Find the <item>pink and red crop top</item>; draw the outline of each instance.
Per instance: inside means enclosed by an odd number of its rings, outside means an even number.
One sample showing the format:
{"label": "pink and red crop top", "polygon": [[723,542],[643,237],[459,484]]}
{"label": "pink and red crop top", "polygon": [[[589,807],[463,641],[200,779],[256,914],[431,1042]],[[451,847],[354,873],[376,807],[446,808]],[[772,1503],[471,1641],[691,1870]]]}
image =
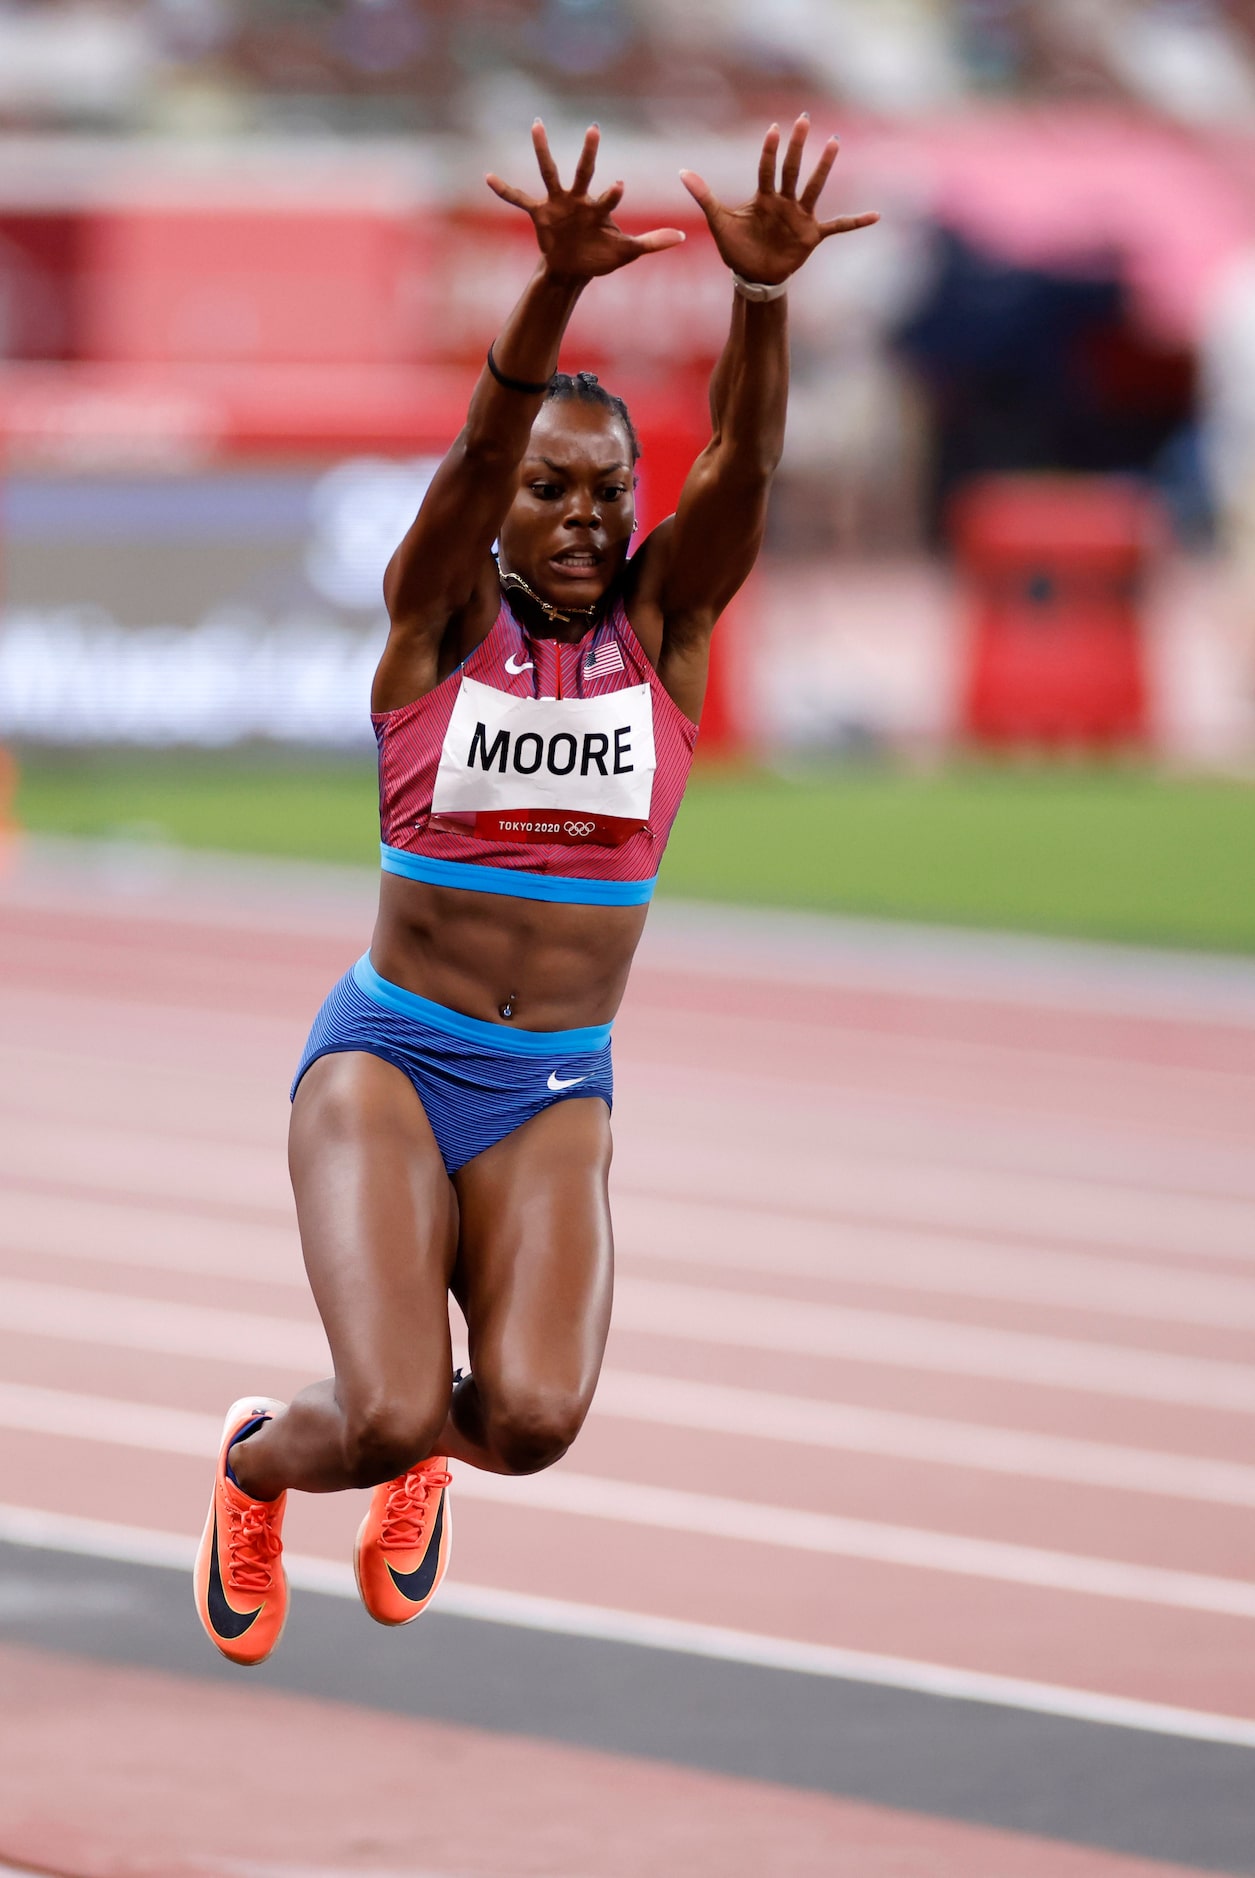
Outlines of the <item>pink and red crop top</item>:
{"label": "pink and red crop top", "polygon": [[504,602],[491,632],[455,671],[419,701],[371,717],[379,746],[382,869],[408,878],[531,899],[592,904],[637,904],[648,901],[688,777],[697,730],[669,697],[619,605],[575,645],[529,636]]}

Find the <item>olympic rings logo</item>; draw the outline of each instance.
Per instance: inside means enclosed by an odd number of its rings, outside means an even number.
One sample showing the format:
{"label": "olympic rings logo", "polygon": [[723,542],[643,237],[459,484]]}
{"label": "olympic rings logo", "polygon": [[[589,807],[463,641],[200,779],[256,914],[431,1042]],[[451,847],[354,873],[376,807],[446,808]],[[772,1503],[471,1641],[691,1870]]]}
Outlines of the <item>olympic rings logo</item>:
{"label": "olympic rings logo", "polygon": [[564,823],[564,831],[567,835],[579,838],[586,837],[595,831],[595,825],[594,821],[573,821],[569,820]]}

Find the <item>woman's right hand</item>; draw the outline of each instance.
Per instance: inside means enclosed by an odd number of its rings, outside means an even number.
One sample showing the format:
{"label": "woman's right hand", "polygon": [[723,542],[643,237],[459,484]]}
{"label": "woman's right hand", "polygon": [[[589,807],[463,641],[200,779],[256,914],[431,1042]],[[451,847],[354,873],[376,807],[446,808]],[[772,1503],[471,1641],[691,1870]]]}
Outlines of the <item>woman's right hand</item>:
{"label": "woman's right hand", "polygon": [[532,139],[546,196],[538,200],[491,173],[485,178],[489,187],[503,200],[527,213],[533,221],[540,250],[550,274],[580,281],[611,273],[646,254],[677,246],[686,238],[680,229],[660,228],[638,236],[627,235],[611,218],[624,193],[624,183],[618,181],[598,197],[589,195],[600,138],[597,126],[588,128],[570,189],[564,189],[540,119],[532,125]]}

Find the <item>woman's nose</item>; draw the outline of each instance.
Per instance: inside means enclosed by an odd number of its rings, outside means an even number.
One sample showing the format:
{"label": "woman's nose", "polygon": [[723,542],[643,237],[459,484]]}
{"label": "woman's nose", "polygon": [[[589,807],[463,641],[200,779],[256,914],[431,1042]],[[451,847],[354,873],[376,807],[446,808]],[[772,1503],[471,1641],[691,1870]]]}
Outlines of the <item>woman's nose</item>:
{"label": "woman's nose", "polygon": [[565,519],[565,525],[572,527],[594,527],[600,522],[600,513],[594,499],[589,495],[577,491],[572,493]]}

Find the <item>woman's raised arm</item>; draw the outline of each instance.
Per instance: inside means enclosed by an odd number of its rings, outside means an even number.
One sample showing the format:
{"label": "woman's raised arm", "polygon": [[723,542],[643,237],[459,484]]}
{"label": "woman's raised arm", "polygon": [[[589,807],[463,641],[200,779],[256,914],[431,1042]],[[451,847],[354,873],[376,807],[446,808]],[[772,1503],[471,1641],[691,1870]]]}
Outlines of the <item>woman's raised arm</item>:
{"label": "woman's raised arm", "polygon": [[797,192],[810,117],[802,115],[792,129],[777,182],[780,130],[773,124],[763,143],[755,196],[739,208],[727,209],[695,172],[681,171],[682,182],[703,210],[720,255],[736,279],[730,333],[711,380],[712,438],[687,478],[676,512],[645,545],[632,615],[658,647],[658,671],[673,699],[695,720],[704,694],[710,635],[715,622],[751,570],[761,543],[770,483],[783,447],[788,387],[788,353],[785,284],[824,238],[876,223],[875,212],[819,221],[816,204],[838,154],[837,138],[829,138],[803,191]]}
{"label": "woman's raised arm", "polygon": [[[491,625],[498,604],[490,551],[513,495],[515,479],[533,423],[556,365],[560,343],[574,306],[588,281],[685,239],[680,231],[666,228],[631,237],[618,228],[612,216],[624,192],[620,182],[595,197],[589,193],[600,139],[596,126],[587,131],[570,189],[564,189],[541,122],[534,122],[532,136],[545,195],[538,199],[490,174],[486,180],[495,194],[532,217],[540,250],[538,267],[493,345],[471,399],[466,424],[437,470],[416,518],[388,565],[383,586],[392,629],[374,681],[373,708],[383,711],[414,700],[439,680],[441,663],[456,664]],[[452,628],[459,643],[451,657],[447,643]]]}

